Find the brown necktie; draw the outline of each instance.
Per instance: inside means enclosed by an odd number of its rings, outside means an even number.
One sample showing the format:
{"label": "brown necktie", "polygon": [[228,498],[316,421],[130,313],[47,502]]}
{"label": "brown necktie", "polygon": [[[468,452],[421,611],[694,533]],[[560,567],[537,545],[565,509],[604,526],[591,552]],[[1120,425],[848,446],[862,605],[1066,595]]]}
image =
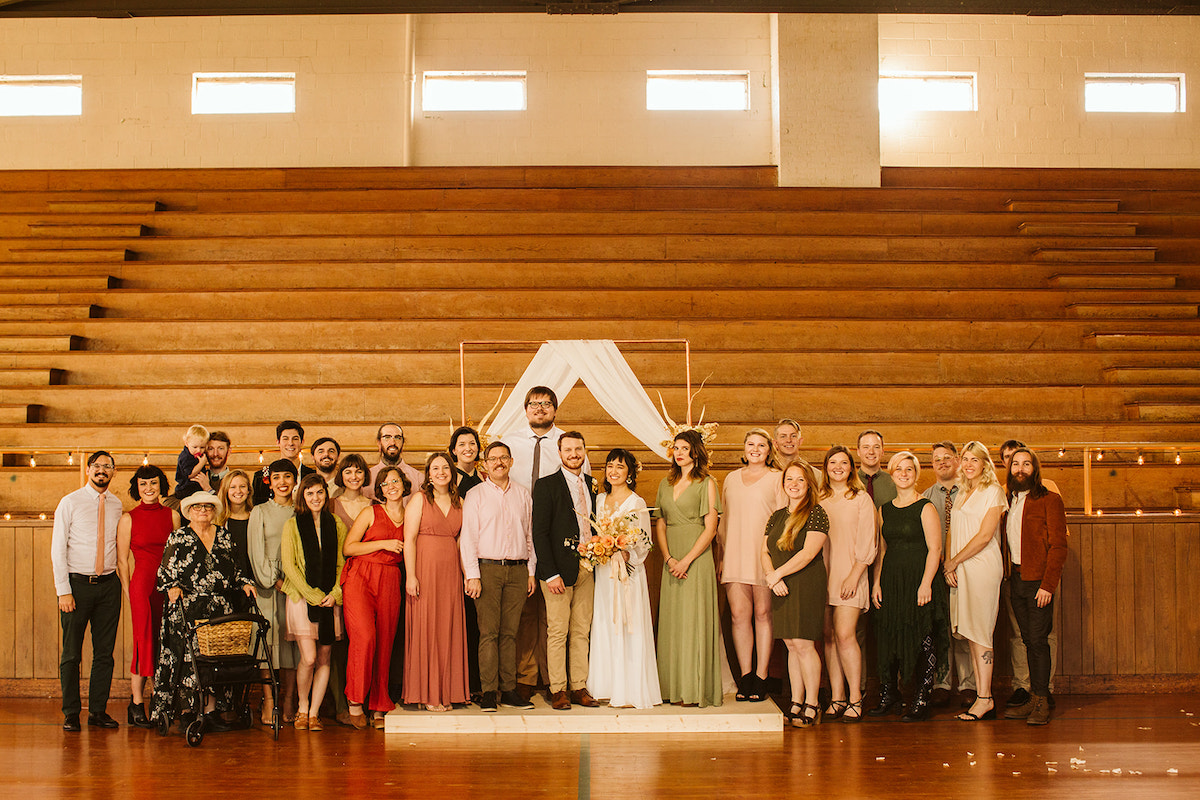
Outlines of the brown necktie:
{"label": "brown necktie", "polygon": [[95,566],[95,575],[99,576],[105,573],[105,530],[106,526],[105,503],[106,498],[104,492],[99,495],[98,510],[96,555]]}
{"label": "brown necktie", "polygon": [[950,525],[951,513],[953,506],[953,499],[950,491],[946,491],[945,508],[945,541],[943,553],[943,560],[949,557],[950,539]]}
{"label": "brown necktie", "polygon": [[533,454],[531,479],[529,487],[531,492],[540,475],[540,471],[541,449],[540,445],[542,440],[546,438],[545,436],[536,436]]}

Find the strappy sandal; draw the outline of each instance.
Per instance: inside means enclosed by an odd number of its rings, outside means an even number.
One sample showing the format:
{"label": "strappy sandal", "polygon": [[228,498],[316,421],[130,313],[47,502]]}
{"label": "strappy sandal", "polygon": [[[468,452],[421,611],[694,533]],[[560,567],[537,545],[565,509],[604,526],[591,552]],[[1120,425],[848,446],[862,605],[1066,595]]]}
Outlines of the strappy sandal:
{"label": "strappy sandal", "polygon": [[735,695],[735,701],[748,701],[753,687],[752,681],[756,678],[753,673],[747,673],[740,678],[737,683],[737,689]]}
{"label": "strappy sandal", "polygon": [[969,711],[965,711],[959,714],[956,718],[961,721],[972,722],[996,720],[996,710],[992,696],[977,696],[976,700],[985,700],[993,702],[993,707],[981,715],[974,714]]}
{"label": "strappy sandal", "polygon": [[[847,703],[846,708],[841,717],[841,722],[848,724],[855,724],[862,721],[862,700]],[[852,709],[857,712],[855,716],[850,716],[849,713]]]}
{"label": "strappy sandal", "polygon": [[750,702],[762,702],[767,699],[766,680],[752,673],[749,677],[750,684],[746,688],[746,699]]}
{"label": "strappy sandal", "polygon": [[838,719],[842,717],[849,706],[848,700],[831,700],[824,710],[824,717],[831,720]]}
{"label": "strappy sandal", "polygon": [[799,702],[793,702],[788,710],[784,712],[784,719],[791,722],[800,716],[803,712],[804,704]]}
{"label": "strappy sandal", "polygon": [[820,724],[821,720],[821,711],[818,705],[802,704],[800,706],[801,712],[791,720],[792,727],[803,728],[808,728]]}

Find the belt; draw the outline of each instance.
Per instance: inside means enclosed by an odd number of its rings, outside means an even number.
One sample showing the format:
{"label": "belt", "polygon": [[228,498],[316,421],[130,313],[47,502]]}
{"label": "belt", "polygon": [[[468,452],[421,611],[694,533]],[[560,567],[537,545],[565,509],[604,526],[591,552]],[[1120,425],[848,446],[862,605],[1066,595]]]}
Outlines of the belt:
{"label": "belt", "polygon": [[68,578],[91,584],[96,584],[103,583],[118,577],[116,572],[110,572],[99,576],[76,573],[70,573]]}
{"label": "belt", "polygon": [[528,564],[528,559],[491,559],[479,558],[477,562],[484,565],[503,566],[507,567],[512,566],[524,566]]}

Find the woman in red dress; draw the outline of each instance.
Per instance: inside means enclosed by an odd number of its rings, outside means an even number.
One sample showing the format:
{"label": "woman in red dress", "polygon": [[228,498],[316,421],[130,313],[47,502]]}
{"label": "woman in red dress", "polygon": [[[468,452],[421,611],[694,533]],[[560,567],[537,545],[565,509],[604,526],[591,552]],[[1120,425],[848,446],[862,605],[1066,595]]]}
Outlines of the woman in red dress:
{"label": "woman in red dress", "polygon": [[463,572],[458,547],[458,538],[462,525],[462,504],[457,492],[457,474],[450,456],[445,453],[435,453],[427,459],[423,484],[406,506],[405,523],[407,582],[406,642],[403,698],[405,703],[421,704],[429,711],[449,711],[453,703],[469,702]]}
{"label": "woman in red dress", "polygon": [[[121,517],[118,526],[118,570],[129,599],[132,633],[131,686],[132,698],[127,710],[128,724],[146,728],[152,727],[145,712],[144,693],[146,681],[153,676],[158,658],[159,633],[164,604],[163,595],[155,590],[157,574],[170,533],[182,526],[178,512],[162,505],[159,500],[169,492],[166,476],[158,466],[144,465],[136,471],[130,482],[130,497],[140,503]],[[130,562],[131,555],[133,564],[131,575]]]}
{"label": "woman in red dress", "polygon": [[404,536],[404,507],[401,498],[411,490],[410,482],[398,468],[385,468],[375,477],[375,496],[383,501],[360,512],[346,537],[343,549],[346,560],[342,574],[343,612],[349,647],[345,690],[352,725],[360,730],[369,724],[362,711],[366,703],[373,713],[372,726],[383,729],[385,714],[395,706],[388,694],[389,674],[403,599],[402,585]]}

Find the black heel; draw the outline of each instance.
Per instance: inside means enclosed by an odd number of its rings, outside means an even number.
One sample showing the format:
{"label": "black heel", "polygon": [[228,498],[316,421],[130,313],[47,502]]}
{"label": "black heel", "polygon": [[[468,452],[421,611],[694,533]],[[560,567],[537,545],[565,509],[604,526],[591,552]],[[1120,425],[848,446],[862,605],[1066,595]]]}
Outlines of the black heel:
{"label": "black heel", "polygon": [[[847,703],[845,710],[840,718],[843,723],[851,724],[860,723],[862,720],[862,700]],[[854,716],[848,716],[851,709],[858,713]]]}
{"label": "black heel", "polygon": [[152,723],[150,722],[145,713],[144,704],[137,704],[130,702],[127,708],[127,720],[128,724],[141,728],[146,729],[153,727]]}

